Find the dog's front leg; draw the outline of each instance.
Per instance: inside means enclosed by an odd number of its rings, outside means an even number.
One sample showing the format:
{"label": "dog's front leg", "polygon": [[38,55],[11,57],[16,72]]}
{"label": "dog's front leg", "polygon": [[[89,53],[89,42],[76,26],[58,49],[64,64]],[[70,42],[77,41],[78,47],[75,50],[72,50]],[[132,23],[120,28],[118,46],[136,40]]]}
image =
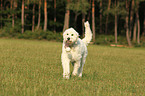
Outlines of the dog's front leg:
{"label": "dog's front leg", "polygon": [[77,60],[74,64],[74,69],[72,75],[76,76],[77,74],[78,76],[78,71],[81,65],[79,64],[81,63],[79,59],[78,62]]}
{"label": "dog's front leg", "polygon": [[69,66],[70,60],[65,56],[63,57],[62,55],[62,61],[63,73],[63,78],[68,79],[69,79],[70,75],[70,64]]}

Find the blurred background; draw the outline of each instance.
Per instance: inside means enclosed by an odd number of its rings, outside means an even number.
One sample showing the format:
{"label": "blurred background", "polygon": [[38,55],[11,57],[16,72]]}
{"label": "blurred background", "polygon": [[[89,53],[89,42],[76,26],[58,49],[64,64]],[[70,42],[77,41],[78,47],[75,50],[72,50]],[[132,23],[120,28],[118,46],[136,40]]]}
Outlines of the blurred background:
{"label": "blurred background", "polygon": [[41,39],[57,41],[62,41],[62,34],[67,28],[72,27],[79,33],[81,38],[85,37],[84,36],[84,23],[85,21],[89,21],[93,34],[93,38],[92,42],[95,44],[108,45],[113,44],[113,46],[120,45],[134,46],[138,47],[142,46],[145,47],[145,0],[0,0],[0,37],[4,37],[24,39],[37,39],[41,40]]}

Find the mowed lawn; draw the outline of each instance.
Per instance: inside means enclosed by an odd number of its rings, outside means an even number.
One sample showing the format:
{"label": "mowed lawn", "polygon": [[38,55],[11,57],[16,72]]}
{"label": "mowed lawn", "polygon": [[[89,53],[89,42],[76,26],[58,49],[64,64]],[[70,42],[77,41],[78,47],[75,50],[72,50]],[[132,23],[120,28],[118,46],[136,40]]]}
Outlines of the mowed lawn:
{"label": "mowed lawn", "polygon": [[[61,54],[62,43],[56,42],[42,41],[32,40],[28,40],[6,39],[0,39],[0,96],[145,96],[145,48],[120,48],[103,46],[91,45],[88,46],[88,56],[86,62],[84,66],[83,77],[81,78],[76,77],[72,77],[68,80],[64,80],[62,77]],[[72,73],[72,64],[71,67],[70,65]]]}

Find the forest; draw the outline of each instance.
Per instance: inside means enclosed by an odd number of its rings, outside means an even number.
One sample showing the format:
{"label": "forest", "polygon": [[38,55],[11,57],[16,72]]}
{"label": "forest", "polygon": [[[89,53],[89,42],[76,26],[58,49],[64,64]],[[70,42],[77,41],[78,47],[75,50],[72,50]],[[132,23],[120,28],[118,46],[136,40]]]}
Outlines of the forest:
{"label": "forest", "polygon": [[62,41],[62,34],[67,28],[71,27],[75,28],[76,31],[79,32],[81,38],[84,37],[84,23],[85,21],[89,21],[93,34],[93,38],[92,42],[95,44],[105,44],[126,45],[130,47],[133,46],[144,46],[145,48],[145,10],[144,12],[145,6],[145,0],[0,0],[0,37],[16,38],[23,39],[44,39],[49,40]]}

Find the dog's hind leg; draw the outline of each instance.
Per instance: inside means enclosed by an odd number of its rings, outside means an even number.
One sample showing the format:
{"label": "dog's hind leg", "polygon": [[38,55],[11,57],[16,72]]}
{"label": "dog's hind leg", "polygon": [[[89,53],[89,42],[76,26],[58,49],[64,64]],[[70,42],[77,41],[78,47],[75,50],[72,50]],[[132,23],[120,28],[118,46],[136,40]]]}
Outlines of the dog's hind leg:
{"label": "dog's hind leg", "polygon": [[79,69],[78,76],[81,77],[82,77],[82,75],[83,67],[85,63],[86,57],[83,57],[81,61],[81,65]]}
{"label": "dog's hind leg", "polygon": [[74,69],[72,75],[74,75],[74,76],[78,75],[78,71],[81,65],[80,62],[81,64],[80,60],[79,60],[75,62],[74,65]]}

